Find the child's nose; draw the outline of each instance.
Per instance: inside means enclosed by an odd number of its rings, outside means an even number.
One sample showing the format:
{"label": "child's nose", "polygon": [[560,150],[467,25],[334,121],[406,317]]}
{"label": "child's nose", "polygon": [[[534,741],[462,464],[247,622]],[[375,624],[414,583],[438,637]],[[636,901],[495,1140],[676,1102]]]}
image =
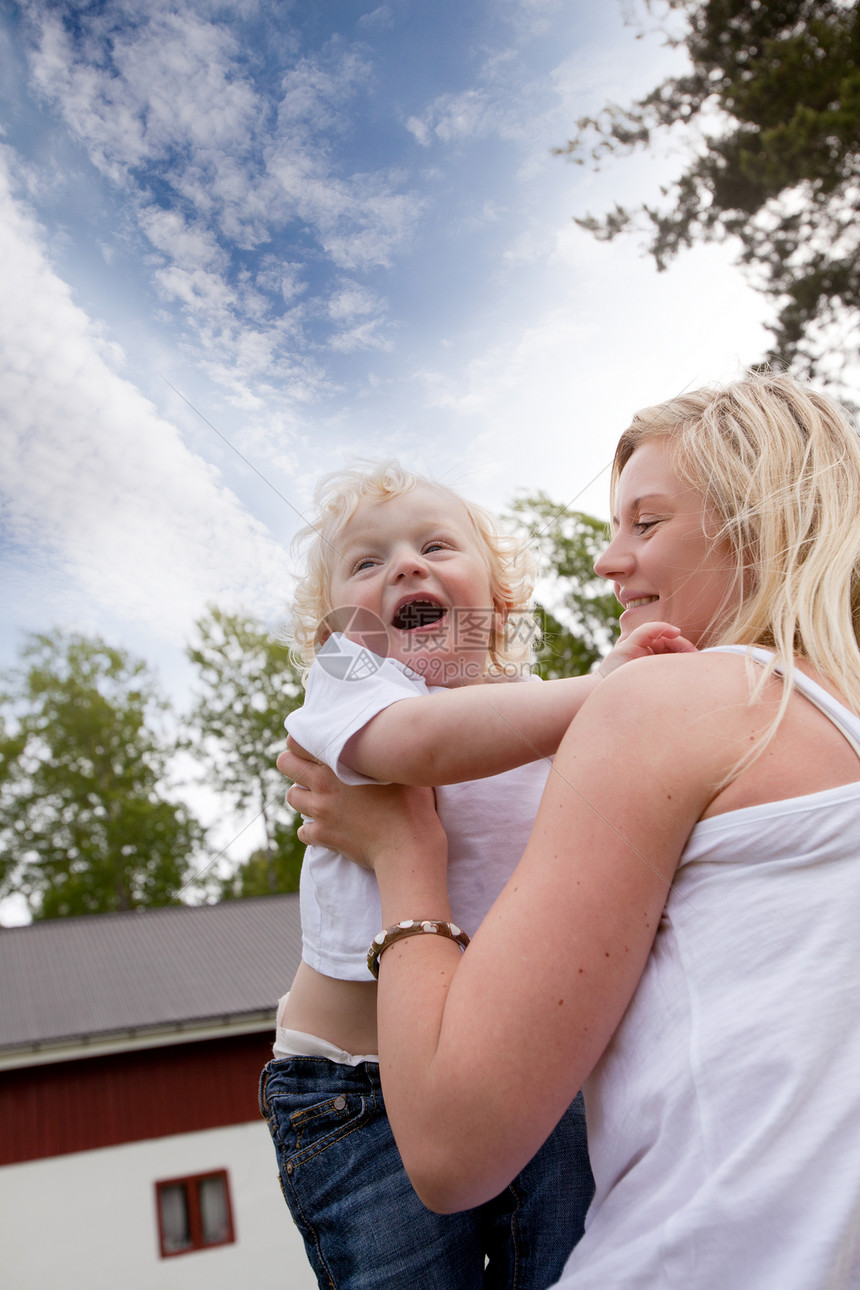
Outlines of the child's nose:
{"label": "child's nose", "polygon": [[393,571],[396,581],[409,576],[422,577],[427,577],[427,563],[421,553],[410,549],[399,552],[395,559]]}

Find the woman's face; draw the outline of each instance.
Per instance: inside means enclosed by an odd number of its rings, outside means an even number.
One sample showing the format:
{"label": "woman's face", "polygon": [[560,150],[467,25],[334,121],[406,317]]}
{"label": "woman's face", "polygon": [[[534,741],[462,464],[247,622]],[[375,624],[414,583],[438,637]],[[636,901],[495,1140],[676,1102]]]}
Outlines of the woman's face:
{"label": "woman's face", "polygon": [[679,479],[672,464],[668,438],[648,440],[635,450],[623,470],[616,491],[611,543],[595,563],[595,572],[613,581],[616,596],[624,608],[621,618],[622,634],[646,622],[664,621],[676,626],[696,646],[706,645],[727,606],[734,600],[736,581],[734,558],[727,541],[714,542],[712,535],[718,527],[715,517],[708,513],[701,494]]}

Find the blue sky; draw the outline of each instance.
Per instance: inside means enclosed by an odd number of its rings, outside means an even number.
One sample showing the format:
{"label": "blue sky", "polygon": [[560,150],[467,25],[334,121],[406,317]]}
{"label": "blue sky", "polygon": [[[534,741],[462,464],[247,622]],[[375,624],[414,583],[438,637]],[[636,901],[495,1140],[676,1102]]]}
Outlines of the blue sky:
{"label": "blue sky", "polygon": [[593,173],[552,155],[582,115],[645,91],[684,62],[656,33],[638,36],[639,0],[388,0],[236,1],[29,1],[0,8],[0,252],[4,281],[0,322],[2,665],[12,662],[25,632],[55,627],[100,634],[150,660],[179,697],[188,681],[182,650],[207,602],[250,610],[274,625],[284,614],[290,591],[289,545],[317,477],[354,456],[397,456],[500,510],[520,492],[543,489],[556,500],[606,515],[606,465],[633,410],[709,380],[730,378],[764,350],[766,306],[733,267],[730,247],[697,248],[660,276],[633,242],[598,244],[571,218],[625,200],[652,199],[683,162],[680,140]]}

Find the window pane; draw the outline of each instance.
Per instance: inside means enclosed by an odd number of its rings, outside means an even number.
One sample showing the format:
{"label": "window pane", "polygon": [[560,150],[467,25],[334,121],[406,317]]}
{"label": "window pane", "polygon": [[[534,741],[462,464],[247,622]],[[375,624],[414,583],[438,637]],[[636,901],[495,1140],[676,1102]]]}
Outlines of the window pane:
{"label": "window pane", "polygon": [[202,1233],[202,1241],[203,1245],[221,1243],[230,1239],[229,1215],[225,1182],[224,1177],[213,1177],[199,1181],[199,1195]]}
{"label": "window pane", "polygon": [[188,1249],[191,1245],[191,1237],[186,1190],[184,1184],[165,1186],[159,1190],[159,1200],[163,1238],[163,1246],[165,1253],[173,1253]]}

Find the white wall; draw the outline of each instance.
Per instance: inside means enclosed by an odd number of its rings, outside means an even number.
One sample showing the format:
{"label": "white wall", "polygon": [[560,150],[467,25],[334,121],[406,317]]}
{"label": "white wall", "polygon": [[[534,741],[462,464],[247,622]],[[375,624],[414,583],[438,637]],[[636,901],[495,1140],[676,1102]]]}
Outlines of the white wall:
{"label": "white wall", "polygon": [[[0,1282],[4,1290],[45,1290],[46,1286],[61,1285],[67,1290],[211,1290],[238,1290],[258,1284],[290,1290],[316,1290],[316,1280],[308,1264],[303,1245],[280,1193],[274,1150],[263,1120],[201,1133],[178,1135],[0,1168],[0,1213],[3,1217]],[[236,1240],[234,1244],[162,1259],[159,1254],[154,1182],[158,1180],[222,1168],[228,1169]]]}

